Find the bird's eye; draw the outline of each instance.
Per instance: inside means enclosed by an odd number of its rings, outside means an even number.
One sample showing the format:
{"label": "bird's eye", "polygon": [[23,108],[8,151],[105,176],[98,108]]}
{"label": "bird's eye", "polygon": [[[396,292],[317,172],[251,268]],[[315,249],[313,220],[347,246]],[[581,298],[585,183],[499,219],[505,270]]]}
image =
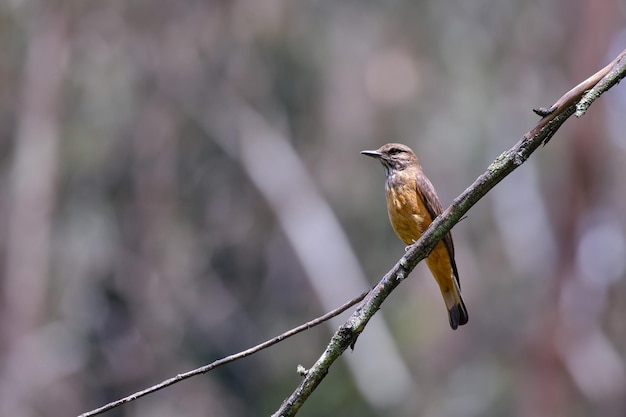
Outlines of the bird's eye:
{"label": "bird's eye", "polygon": [[403,151],[399,148],[392,148],[387,152],[391,155],[395,155],[400,153]]}

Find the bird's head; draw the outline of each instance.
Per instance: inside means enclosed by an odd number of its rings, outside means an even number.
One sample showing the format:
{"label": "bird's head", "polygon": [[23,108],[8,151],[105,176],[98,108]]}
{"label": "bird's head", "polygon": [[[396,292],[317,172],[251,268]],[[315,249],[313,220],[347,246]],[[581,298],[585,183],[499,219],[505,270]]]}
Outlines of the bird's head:
{"label": "bird's head", "polygon": [[388,143],[375,150],[365,150],[360,153],[375,158],[377,158],[385,168],[386,173],[388,174],[393,171],[400,171],[412,166],[418,165],[418,159],[414,152],[406,145],[395,143]]}

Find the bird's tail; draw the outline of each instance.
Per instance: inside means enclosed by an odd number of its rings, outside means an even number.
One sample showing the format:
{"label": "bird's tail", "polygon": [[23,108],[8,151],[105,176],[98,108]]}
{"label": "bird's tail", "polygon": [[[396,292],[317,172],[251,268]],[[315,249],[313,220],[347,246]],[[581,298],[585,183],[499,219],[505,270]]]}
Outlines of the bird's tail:
{"label": "bird's tail", "polygon": [[467,310],[463,300],[461,296],[460,289],[455,279],[453,279],[454,287],[448,291],[442,293],[448,311],[450,326],[455,331],[458,327],[467,323],[469,318]]}
{"label": "bird's tail", "polygon": [[457,302],[447,307],[448,307],[448,315],[450,319],[450,328],[451,326],[453,331],[458,327],[468,323],[469,317],[467,314],[467,308],[465,308],[465,304],[459,293],[459,298]]}
{"label": "bird's tail", "polygon": [[455,267],[451,264],[449,255],[443,243],[440,243],[430,255],[426,259],[426,263],[429,268],[439,287],[449,314],[449,320],[451,328],[455,330],[461,325],[465,325],[468,321],[468,313],[462,298],[458,281],[456,277]]}

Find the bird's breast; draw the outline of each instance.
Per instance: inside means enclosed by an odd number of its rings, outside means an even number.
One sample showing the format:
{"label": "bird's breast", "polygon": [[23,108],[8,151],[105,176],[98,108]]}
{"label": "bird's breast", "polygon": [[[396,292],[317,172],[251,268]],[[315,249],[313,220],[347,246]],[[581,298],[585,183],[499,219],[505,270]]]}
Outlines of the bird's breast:
{"label": "bird's breast", "polygon": [[423,232],[429,225],[432,220],[423,202],[417,193],[416,183],[414,175],[406,175],[394,174],[389,177],[386,184],[387,206],[390,221],[393,228],[397,235],[405,244],[410,245],[420,237]]}

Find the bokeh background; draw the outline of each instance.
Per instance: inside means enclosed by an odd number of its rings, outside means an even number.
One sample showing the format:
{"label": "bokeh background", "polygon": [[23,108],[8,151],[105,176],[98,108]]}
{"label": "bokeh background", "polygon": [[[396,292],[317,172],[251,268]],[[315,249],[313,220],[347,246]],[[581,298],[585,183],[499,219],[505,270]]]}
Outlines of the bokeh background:
{"label": "bokeh background", "polygon": [[[24,417],[77,415],[183,372],[252,346],[342,304],[375,283],[404,252],[387,222],[380,165],[358,153],[393,140],[413,147],[445,206],[539,120],[530,108],[551,105],[560,95],[613,59],[626,45],[625,4],[618,0],[333,1],[241,0],[120,1],[4,0],[0,8],[0,415]],[[299,413],[303,416],[624,416],[626,412],[626,88],[620,84],[594,104],[585,118],[568,121],[553,140],[476,205],[454,229],[458,266],[471,322],[453,333],[437,288],[423,264],[390,297],[352,351],[346,352]],[[262,352],[106,413],[110,416],[253,416],[270,415],[298,384],[297,365],[311,366],[347,314]]]}

